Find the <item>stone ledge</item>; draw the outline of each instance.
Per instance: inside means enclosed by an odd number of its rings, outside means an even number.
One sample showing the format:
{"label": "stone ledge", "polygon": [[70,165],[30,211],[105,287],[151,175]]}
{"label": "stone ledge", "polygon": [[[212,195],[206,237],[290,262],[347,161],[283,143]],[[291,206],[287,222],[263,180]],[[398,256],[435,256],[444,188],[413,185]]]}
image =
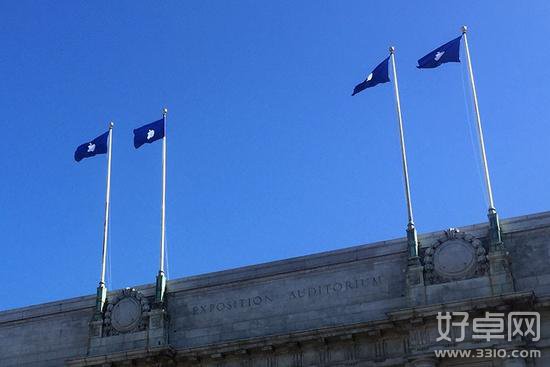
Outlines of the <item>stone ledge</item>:
{"label": "stone ledge", "polygon": [[73,359],[66,361],[66,365],[72,367],[95,366],[99,366],[105,363],[109,363],[145,359],[166,359],[173,360],[175,357],[175,351],[170,347],[163,347],[159,348],[150,348],[146,350],[140,350],[123,352],[113,353],[104,356],[88,357]]}
{"label": "stone ledge", "polygon": [[[312,270],[320,267],[324,267],[384,256],[402,254],[406,252],[406,238],[400,238],[392,240],[383,241],[336,250],[266,263],[188,277],[168,281],[167,287],[171,293],[222,285],[271,277],[295,272]],[[10,310],[0,311],[0,324],[13,321],[94,307],[95,303],[95,295],[89,295]],[[531,229],[550,227],[550,211],[501,220],[501,225],[504,233],[510,233],[519,232]],[[468,232],[481,238],[485,237],[488,226],[487,222],[468,226],[459,227],[460,231]],[[418,236],[424,247],[441,235],[441,230]],[[154,284],[133,287],[148,296],[154,292]],[[109,295],[120,292],[120,290],[112,290]]]}
{"label": "stone ledge", "polygon": [[[433,316],[440,312],[450,310],[456,311],[465,310],[469,310],[497,306],[504,304],[535,304],[538,300],[533,292],[528,291],[526,292],[517,292],[493,296],[473,298],[457,301],[453,301],[446,303],[440,303],[423,306],[404,309],[386,313],[390,319],[395,322]],[[539,301],[546,302],[548,297],[541,297]]]}

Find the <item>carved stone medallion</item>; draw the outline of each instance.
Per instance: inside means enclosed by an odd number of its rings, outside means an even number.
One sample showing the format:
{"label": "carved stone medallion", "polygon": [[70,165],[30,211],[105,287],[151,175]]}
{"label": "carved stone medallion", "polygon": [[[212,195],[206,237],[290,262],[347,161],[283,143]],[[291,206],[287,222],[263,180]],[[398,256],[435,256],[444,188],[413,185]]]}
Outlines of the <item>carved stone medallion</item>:
{"label": "carved stone medallion", "polygon": [[108,305],[105,315],[106,336],[114,335],[136,331],[144,330],[147,325],[146,314],[149,310],[149,304],[146,298],[134,289],[127,288]]}
{"label": "carved stone medallion", "polygon": [[439,239],[434,243],[425,251],[424,260],[426,277],[429,284],[433,284],[470,278],[476,276],[480,276],[485,274],[487,270],[487,261],[486,252],[480,240],[468,234],[461,232],[457,229],[450,229],[445,232],[445,237]]}
{"label": "carved stone medallion", "polygon": [[141,306],[135,298],[127,297],[120,300],[113,308],[111,312],[111,323],[114,328],[120,332],[126,332],[135,328],[139,322],[141,317]]}

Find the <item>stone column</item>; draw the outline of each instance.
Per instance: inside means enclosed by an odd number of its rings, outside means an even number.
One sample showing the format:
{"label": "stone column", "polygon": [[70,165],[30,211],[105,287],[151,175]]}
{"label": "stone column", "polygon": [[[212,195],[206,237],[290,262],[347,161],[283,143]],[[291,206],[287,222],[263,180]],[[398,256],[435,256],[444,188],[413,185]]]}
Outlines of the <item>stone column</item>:
{"label": "stone column", "polygon": [[148,347],[159,347],[168,345],[168,326],[169,318],[167,312],[164,308],[156,308],[158,309],[153,309],[148,313],[149,317],[148,338]]}
{"label": "stone column", "polygon": [[499,249],[501,250],[491,250],[487,256],[490,267],[490,276],[493,294],[497,295],[499,294],[513,292],[514,288],[513,278],[511,273],[509,256],[505,250]]}
{"label": "stone column", "polygon": [[413,307],[421,305],[425,303],[426,295],[426,289],[424,281],[424,268],[418,260],[418,264],[410,264],[407,266],[406,279],[407,290],[409,303],[410,307]]}

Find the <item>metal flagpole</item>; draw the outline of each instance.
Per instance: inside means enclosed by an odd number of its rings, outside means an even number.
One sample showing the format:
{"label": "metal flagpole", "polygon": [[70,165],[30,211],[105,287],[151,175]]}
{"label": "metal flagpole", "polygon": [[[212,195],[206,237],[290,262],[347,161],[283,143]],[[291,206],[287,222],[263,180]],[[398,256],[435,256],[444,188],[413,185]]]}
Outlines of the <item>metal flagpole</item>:
{"label": "metal flagpole", "polygon": [[419,263],[418,252],[418,243],[417,234],[413,219],[413,214],[410,193],[410,188],[406,152],[403,128],[403,125],[401,109],[395,59],[395,50],[394,46],[389,48],[392,65],[394,90],[396,101],[396,106],[399,128],[402,159],[403,172],[405,184],[405,191],[408,215],[407,235],[407,239],[409,258],[409,264],[412,265]]}
{"label": "metal flagpole", "polygon": [[166,119],[168,110],[164,107],[163,113],[164,134],[162,148],[162,188],[161,211],[161,231],[160,254],[160,259],[159,272],[157,276],[156,289],[156,303],[162,303],[164,299],[164,294],[166,283],[166,279],[164,269],[165,238],[165,214],[166,192],[166,137],[167,133],[166,128]]}
{"label": "metal flagpole", "polygon": [[106,195],[105,204],[104,230],[102,252],[102,264],[100,281],[97,290],[96,307],[96,311],[100,313],[102,312],[106,301],[107,293],[107,289],[105,285],[106,260],[107,254],[108,224],[109,226],[110,197],[111,162],[112,158],[112,131],[114,124],[110,121],[109,128],[108,150],[107,171]]}
{"label": "metal flagpole", "polygon": [[488,196],[488,202],[489,206],[488,210],[488,214],[490,229],[491,244],[493,248],[501,247],[502,243],[500,231],[500,225],[498,215],[494,205],[491,183],[490,179],[485,147],[480,115],[477,96],[473,72],[467,37],[467,27],[463,26],[461,29],[463,35],[470,81],[474,103],[474,109],[476,114],[477,128],[480,147],[485,176],[485,180]]}

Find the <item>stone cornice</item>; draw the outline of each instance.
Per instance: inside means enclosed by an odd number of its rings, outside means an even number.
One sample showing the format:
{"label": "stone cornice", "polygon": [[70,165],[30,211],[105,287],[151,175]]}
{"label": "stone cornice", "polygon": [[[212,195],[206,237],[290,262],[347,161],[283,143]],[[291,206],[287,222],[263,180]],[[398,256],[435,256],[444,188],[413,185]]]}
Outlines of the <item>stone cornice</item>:
{"label": "stone cornice", "polygon": [[[67,365],[72,367],[93,366],[99,366],[105,363],[114,363],[122,361],[173,361],[198,362],[202,360],[222,360],[228,358],[240,358],[244,355],[283,353],[291,353],[299,350],[305,346],[312,345],[318,347],[335,343],[354,343],[361,338],[371,338],[373,343],[387,335],[400,335],[406,339],[411,328],[423,326],[423,318],[431,317],[444,310],[471,310],[501,307],[505,305],[522,306],[527,304],[534,308],[550,308],[550,296],[542,297],[537,297],[531,292],[517,292],[498,296],[474,298],[467,300],[400,310],[388,313],[387,319],[355,324],[317,329],[278,335],[271,335],[203,346],[194,348],[179,348],[167,347],[114,353],[102,356],[78,358],[67,361]],[[404,363],[411,358],[417,358],[418,351],[411,351],[408,355],[398,358],[387,357],[384,363]],[[463,349],[472,349],[490,346],[497,347],[495,343],[475,343],[465,342],[459,346]],[[421,353],[430,355],[438,345],[434,343],[427,346]],[[540,348],[550,345],[548,339],[543,339],[533,346]],[[522,341],[517,347],[524,345]],[[405,328],[405,324],[412,325]]]}
{"label": "stone cornice", "polygon": [[[331,267],[352,262],[384,257],[401,256],[406,252],[406,237],[392,240],[384,241],[299,257],[262,264],[183,278],[170,281],[166,285],[170,293],[220,286],[241,282],[251,282],[292,273],[303,272],[326,267]],[[67,312],[87,309],[95,307],[95,296],[90,295],[5,311],[0,311],[0,324]],[[550,227],[550,212],[522,216],[500,221],[504,234],[514,233]],[[460,231],[467,232],[477,237],[482,238],[486,237],[488,227],[487,223],[458,227]],[[422,246],[427,246],[441,235],[441,231],[430,232],[419,236]],[[147,297],[154,294],[154,284],[134,287]],[[121,291],[115,290],[109,293],[108,298]]]}
{"label": "stone cornice", "polygon": [[535,307],[535,304],[547,304],[549,297],[545,297],[537,298],[533,292],[514,292],[500,295],[467,299],[445,303],[440,303],[410,308],[389,312],[387,314],[390,320],[396,322],[413,320],[428,317],[432,317],[439,312],[450,311],[464,311],[476,309],[485,309],[493,307],[501,307],[504,305],[523,305],[528,304]]}

